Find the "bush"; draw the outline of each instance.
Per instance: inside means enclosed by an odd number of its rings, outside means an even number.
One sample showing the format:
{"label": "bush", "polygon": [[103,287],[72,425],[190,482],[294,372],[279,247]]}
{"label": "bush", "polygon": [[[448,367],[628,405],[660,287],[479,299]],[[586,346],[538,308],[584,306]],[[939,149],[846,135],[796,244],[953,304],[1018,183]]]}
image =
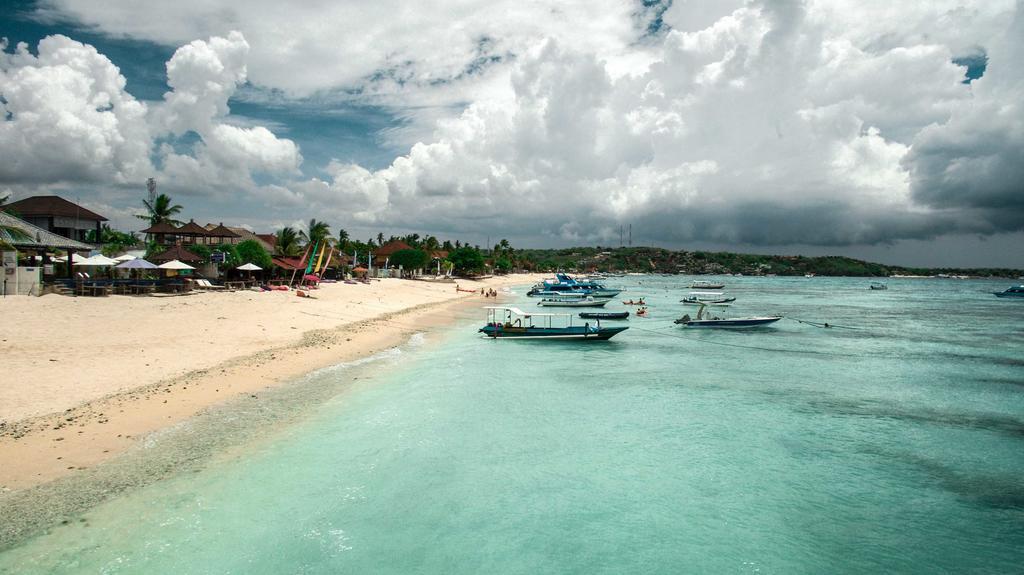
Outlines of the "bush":
{"label": "bush", "polygon": [[187,250],[199,257],[202,258],[202,263],[207,263],[210,261],[210,257],[212,250],[208,246],[200,244],[193,244],[186,247]]}
{"label": "bush", "polygon": [[454,266],[455,272],[459,274],[476,273],[483,271],[484,267],[484,258],[478,249],[468,246],[458,248],[449,253],[448,259]]}
{"label": "bush", "polygon": [[394,252],[390,257],[390,266],[399,266],[408,271],[425,268],[430,263],[430,257],[425,251],[417,249],[405,249]]}
{"label": "bush", "polygon": [[238,265],[249,263],[253,263],[265,270],[269,269],[272,265],[271,255],[267,251],[257,240],[245,240],[234,246],[237,257]]}

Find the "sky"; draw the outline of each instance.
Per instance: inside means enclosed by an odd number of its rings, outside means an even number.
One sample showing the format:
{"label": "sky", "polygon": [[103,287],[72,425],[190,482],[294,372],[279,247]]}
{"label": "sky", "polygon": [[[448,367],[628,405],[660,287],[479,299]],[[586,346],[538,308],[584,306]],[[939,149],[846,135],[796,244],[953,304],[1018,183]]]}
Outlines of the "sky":
{"label": "sky", "polygon": [[181,0],[148,4],[129,0],[42,0],[18,3],[0,14],[0,195],[60,194],[108,217],[115,228],[136,231],[147,177],[184,207],[184,217],[269,232],[317,218],[360,238],[415,232],[480,244],[506,238],[519,247],[618,246],[621,228],[632,226],[633,245],[813,255],[847,255],[898,265],[1024,267],[1024,0],[893,2],[886,0],[594,0],[551,3],[526,0],[463,0],[440,3],[251,0]]}

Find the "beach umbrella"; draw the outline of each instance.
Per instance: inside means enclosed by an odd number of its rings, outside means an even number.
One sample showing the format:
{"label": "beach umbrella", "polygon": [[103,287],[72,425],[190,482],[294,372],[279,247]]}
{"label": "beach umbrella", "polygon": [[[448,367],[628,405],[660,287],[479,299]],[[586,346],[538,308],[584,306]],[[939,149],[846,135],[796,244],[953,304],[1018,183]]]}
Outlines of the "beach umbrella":
{"label": "beach umbrella", "polygon": [[171,261],[161,264],[157,267],[161,269],[170,270],[194,270],[195,268],[178,260],[171,260]]}
{"label": "beach umbrella", "polygon": [[136,256],[131,255],[126,253],[122,255],[115,258],[114,259],[115,261],[120,262],[124,262],[133,260],[137,259]]}
{"label": "beach umbrella", "polygon": [[86,258],[80,261],[74,261],[73,266],[113,266],[120,262],[118,262],[101,254],[97,254],[97,255]]}
{"label": "beach umbrella", "polygon": [[140,258],[136,258],[124,261],[114,267],[117,269],[158,269],[157,265]]}
{"label": "beach umbrella", "polygon": [[252,263],[247,263],[236,267],[237,270],[252,271],[261,271],[262,268]]}

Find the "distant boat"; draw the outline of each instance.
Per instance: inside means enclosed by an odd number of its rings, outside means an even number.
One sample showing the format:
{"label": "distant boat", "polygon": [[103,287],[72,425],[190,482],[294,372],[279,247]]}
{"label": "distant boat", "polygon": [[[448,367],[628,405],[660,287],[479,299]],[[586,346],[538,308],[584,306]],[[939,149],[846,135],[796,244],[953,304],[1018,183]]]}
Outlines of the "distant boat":
{"label": "distant boat", "polygon": [[808,272],[809,273],[805,273],[804,277],[807,278],[813,278],[817,274]]}
{"label": "distant boat", "polygon": [[622,290],[610,289],[595,281],[590,280],[578,281],[566,274],[558,273],[554,280],[547,280],[535,285],[526,295],[531,296],[549,296],[567,294],[578,294],[601,297],[613,297],[619,294]]}
{"label": "distant boat", "polygon": [[705,280],[694,280],[690,285],[690,289],[720,289],[724,288],[724,283],[707,281]]}
{"label": "distant boat", "polygon": [[887,285],[883,283],[877,282],[872,282],[869,286],[870,291],[871,290],[887,290]]}
{"label": "distant boat", "polygon": [[581,298],[571,297],[567,298],[557,297],[545,298],[538,302],[537,306],[554,307],[603,307],[611,300],[608,298],[595,298],[591,296]]}
{"label": "distant boat", "polygon": [[723,293],[719,292],[692,292],[681,300],[681,303],[692,305],[718,305],[727,304],[735,301],[736,297],[725,297]]}
{"label": "distant boat", "polygon": [[585,319],[600,319],[609,320],[626,319],[630,316],[629,312],[579,312],[578,317]]}
{"label": "distant boat", "polygon": [[1012,286],[1002,292],[993,292],[994,295],[1001,298],[1024,298],[1024,284],[1017,286]]}
{"label": "distant boat", "polygon": [[[577,340],[590,341],[605,341],[629,327],[605,327],[600,325],[600,319],[594,324],[588,322],[583,325],[572,325],[572,318],[570,314],[528,314],[514,307],[487,306],[488,316],[487,324],[478,331],[493,339],[502,339],[506,338],[521,339]],[[566,318],[566,326],[553,326],[553,318]],[[540,320],[544,325],[535,325],[534,319]]]}
{"label": "distant boat", "polygon": [[732,329],[749,328],[765,326],[773,323],[781,319],[781,316],[768,316],[736,318],[722,318],[714,317],[709,313],[705,315],[705,305],[701,305],[695,319],[691,318],[688,314],[674,321],[676,324],[680,324],[688,328],[721,328]]}

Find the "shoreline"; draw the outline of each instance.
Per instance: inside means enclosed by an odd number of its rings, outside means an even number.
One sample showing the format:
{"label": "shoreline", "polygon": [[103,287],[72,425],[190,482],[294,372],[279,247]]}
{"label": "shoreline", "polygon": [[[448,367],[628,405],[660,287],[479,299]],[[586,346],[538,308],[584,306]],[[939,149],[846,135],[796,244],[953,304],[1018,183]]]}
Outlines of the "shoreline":
{"label": "shoreline", "polygon": [[[0,498],[87,471],[132,449],[150,435],[173,426],[222,403],[247,395],[257,399],[260,393],[294,381],[319,369],[361,358],[404,343],[412,333],[445,326],[455,321],[454,311],[485,302],[472,294],[454,293],[455,284],[441,284],[450,294],[433,289],[432,298],[410,298],[411,305],[353,320],[343,310],[327,306],[296,310],[333,323],[328,327],[305,330],[288,341],[268,341],[269,345],[211,364],[208,360],[188,371],[119,388],[78,403],[43,414],[1,422],[0,437],[0,494]],[[533,281],[533,275],[512,275],[481,282],[461,282],[476,288],[509,286]],[[207,299],[230,294],[200,294]],[[119,347],[124,342],[115,342],[108,347]],[[400,285],[415,290],[422,286]],[[163,303],[152,302],[152,308]]]}

